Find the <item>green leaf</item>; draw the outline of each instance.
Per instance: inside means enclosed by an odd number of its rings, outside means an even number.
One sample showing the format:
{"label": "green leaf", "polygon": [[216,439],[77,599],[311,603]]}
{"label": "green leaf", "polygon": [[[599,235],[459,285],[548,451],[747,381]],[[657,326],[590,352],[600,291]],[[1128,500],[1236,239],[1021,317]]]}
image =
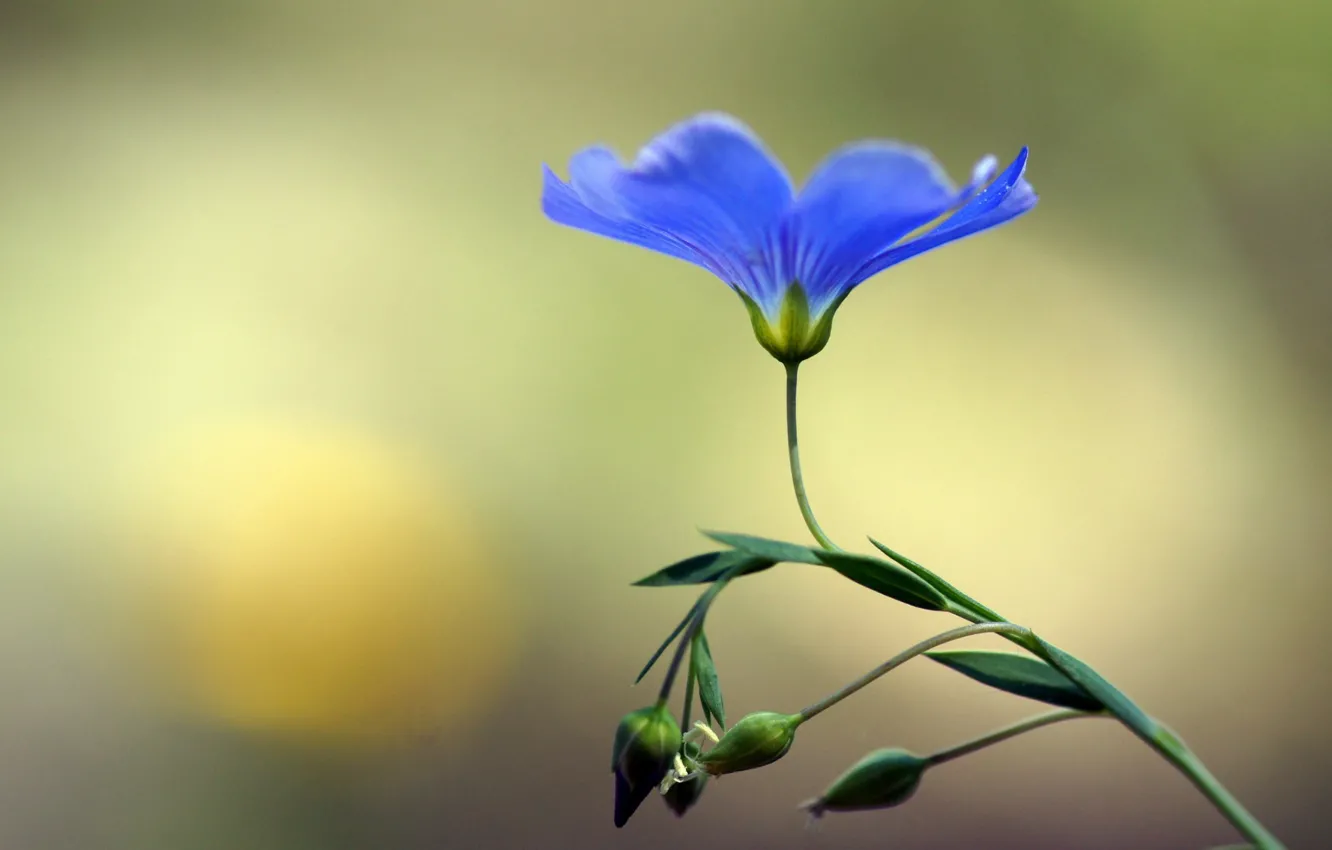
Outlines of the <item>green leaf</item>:
{"label": "green leaf", "polygon": [[740,576],[762,571],[774,566],[776,562],[762,559],[737,550],[730,550],[700,554],[668,566],[635,582],[633,586],[656,587],[693,585],[714,582],[735,565],[748,561],[749,565],[741,570]]}
{"label": "green leaf", "polygon": [[1015,653],[978,650],[939,650],[925,653],[930,658],[974,680],[1006,692],[1062,707],[1091,712],[1101,711],[1105,707],[1057,669],[1038,659]]}
{"label": "green leaf", "polygon": [[1081,687],[1084,691],[1097,700],[1132,731],[1153,746],[1157,746],[1162,727],[1127,697],[1082,661],[1036,636],[1035,641],[1038,648],[1052,665]]}
{"label": "green leaf", "polygon": [[801,563],[822,566],[823,564],[815,550],[795,544],[747,535],[723,532],[705,532],[705,535],[716,541],[757,558],[778,562]]}
{"label": "green leaf", "polygon": [[852,581],[874,591],[909,605],[930,610],[947,610],[947,601],[943,595],[928,583],[896,565],[880,559],[851,553],[820,551],[817,555],[825,564]]}
{"label": "green leaf", "polygon": [[678,624],[657,649],[636,678],[634,684],[638,684],[648,673],[670,645],[682,633],[692,620],[702,600],[700,598],[689,610],[682,621]]}
{"label": "green leaf", "polygon": [[691,651],[691,665],[697,680],[700,701],[702,705],[705,719],[710,722],[714,717],[724,731],[726,727],[724,703],[719,679],[704,630],[699,629],[694,639]]}
{"label": "green leaf", "polygon": [[888,557],[929,584],[946,598],[955,604],[986,620],[996,622],[1008,622],[1002,616],[980,603],[920,564],[896,552],[873,538],[869,538],[871,543]]}

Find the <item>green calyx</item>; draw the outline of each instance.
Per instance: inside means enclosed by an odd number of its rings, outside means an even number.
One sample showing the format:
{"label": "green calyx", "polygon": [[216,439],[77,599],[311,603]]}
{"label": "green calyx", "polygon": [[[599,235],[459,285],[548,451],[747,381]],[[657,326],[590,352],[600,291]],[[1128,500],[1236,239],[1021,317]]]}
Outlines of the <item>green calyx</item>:
{"label": "green calyx", "polygon": [[793,742],[796,729],[803,722],[801,716],[769,712],[758,712],[744,717],[728,730],[713,748],[699,757],[698,763],[708,774],[715,776],[763,767],[776,761],[786,754]]}
{"label": "green calyx", "polygon": [[930,764],[928,760],[902,749],[890,748],[872,752],[857,762],[831,784],[821,797],[801,804],[814,817],[820,817],[825,811],[853,811],[894,807],[907,801],[916,791],[923,773]]}
{"label": "green calyx", "polygon": [[841,296],[816,317],[811,317],[808,299],[803,287],[795,281],[787,289],[776,317],[771,319],[755,301],[743,293],[739,293],[749,313],[755,334],[761,345],[778,360],[786,365],[798,363],[819,353],[826,345],[830,337],[833,315],[845,296]]}

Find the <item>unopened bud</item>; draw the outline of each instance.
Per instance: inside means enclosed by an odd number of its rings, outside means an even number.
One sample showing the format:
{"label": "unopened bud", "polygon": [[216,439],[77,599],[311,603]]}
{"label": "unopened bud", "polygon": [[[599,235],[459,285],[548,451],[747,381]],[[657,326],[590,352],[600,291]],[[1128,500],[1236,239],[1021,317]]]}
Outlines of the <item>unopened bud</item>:
{"label": "unopened bud", "polygon": [[821,817],[825,811],[852,811],[893,807],[907,801],[916,790],[929,761],[903,749],[889,748],[871,752],[838,777],[819,798],[801,804],[814,817]]}
{"label": "unopened bud", "polygon": [[767,712],[747,715],[726,731],[716,746],[698,758],[698,763],[710,774],[714,776],[762,767],[776,761],[787,753],[793,742],[795,731],[802,721],[801,716]]}
{"label": "unopened bud", "polygon": [[622,719],[617,729],[614,742],[611,767],[615,778],[614,824],[618,827],[622,827],[670,769],[681,747],[681,733],[677,723],[664,706],[654,706],[631,712]]}

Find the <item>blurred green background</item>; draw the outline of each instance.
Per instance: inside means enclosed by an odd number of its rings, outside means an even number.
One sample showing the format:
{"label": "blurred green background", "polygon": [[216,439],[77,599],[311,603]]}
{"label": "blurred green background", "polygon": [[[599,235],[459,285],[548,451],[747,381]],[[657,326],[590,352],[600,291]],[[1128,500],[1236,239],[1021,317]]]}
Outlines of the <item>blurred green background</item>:
{"label": "blurred green background", "polygon": [[[1058,726],[939,770],[904,809],[827,819],[811,832],[795,807],[868,749],[895,744],[927,752],[1037,710],[926,664],[908,666],[811,726],[779,765],[716,782],[683,822],[652,799],[623,833],[612,829],[607,750],[619,715],[652,699],[627,683],[693,595],[628,587],[639,575],[705,548],[699,526],[805,539],[785,472],[781,370],[753,341],[742,305],[701,269],[549,224],[539,212],[539,168],[598,141],[631,153],[667,125],[703,109],[729,110],[753,125],[800,180],[829,149],[854,138],[893,137],[930,147],[959,178],[980,155],[1033,148],[1029,177],[1044,199],[1031,217],[887,272],[846,302],[830,347],[803,370],[806,479],[828,531],[848,544],[871,532],[1082,656],[1179,731],[1229,786],[1293,848],[1326,842],[1332,684],[1324,611],[1332,596],[1332,286],[1332,7],[1321,0],[918,2],[507,0],[337,0],[4,0],[0,17],[0,846],[8,850],[267,848],[1181,848],[1229,842],[1229,827],[1169,768],[1111,723]],[[798,709],[947,622],[790,567],[745,580],[720,600],[709,630],[731,713]]]}

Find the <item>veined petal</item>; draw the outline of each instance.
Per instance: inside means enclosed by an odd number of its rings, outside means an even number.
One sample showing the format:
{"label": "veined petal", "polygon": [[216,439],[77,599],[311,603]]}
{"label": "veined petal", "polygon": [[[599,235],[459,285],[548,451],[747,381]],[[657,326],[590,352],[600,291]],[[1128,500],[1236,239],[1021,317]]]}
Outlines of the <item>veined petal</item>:
{"label": "veined petal", "polygon": [[715,272],[703,258],[690,248],[665,235],[628,220],[612,217],[595,209],[597,201],[590,203],[584,200],[573,186],[564,182],[547,166],[543,166],[542,209],[546,216],[557,223],[656,251],[694,263]]}
{"label": "veined petal", "polygon": [[1036,204],[1038,197],[1023,177],[1028,157],[1028,150],[1025,146],[1015,159],[994,181],[956,212],[937,226],[914,239],[882,251],[862,265],[850,278],[849,286],[855,286],[884,269],[937,247],[1004,223],[1028,211]]}
{"label": "veined petal", "polygon": [[891,141],[869,141],[846,146],[827,157],[817,168],[800,193],[788,217],[786,227],[786,244],[793,255],[791,264],[796,278],[807,291],[815,314],[847,289],[852,275],[871,258],[915,230],[938,218],[959,202],[959,193],[938,163],[926,151]]}
{"label": "veined petal", "polygon": [[775,263],[780,224],[793,198],[790,181],[776,160],[747,126],[726,115],[708,113],[676,125],[646,145],[629,168],[619,171],[609,183],[609,195],[630,219],[692,247],[715,264],[720,277],[767,308],[778,303],[788,281]]}
{"label": "veined petal", "polygon": [[789,280],[775,264],[781,220],[792,202],[791,183],[779,164],[750,129],[731,116],[707,112],[672,127],[645,146],[630,166],[624,166],[610,149],[592,146],[571,159],[569,183],[565,184],[547,170],[542,209],[557,222],[675,256],[703,266],[771,312],[775,310]]}

